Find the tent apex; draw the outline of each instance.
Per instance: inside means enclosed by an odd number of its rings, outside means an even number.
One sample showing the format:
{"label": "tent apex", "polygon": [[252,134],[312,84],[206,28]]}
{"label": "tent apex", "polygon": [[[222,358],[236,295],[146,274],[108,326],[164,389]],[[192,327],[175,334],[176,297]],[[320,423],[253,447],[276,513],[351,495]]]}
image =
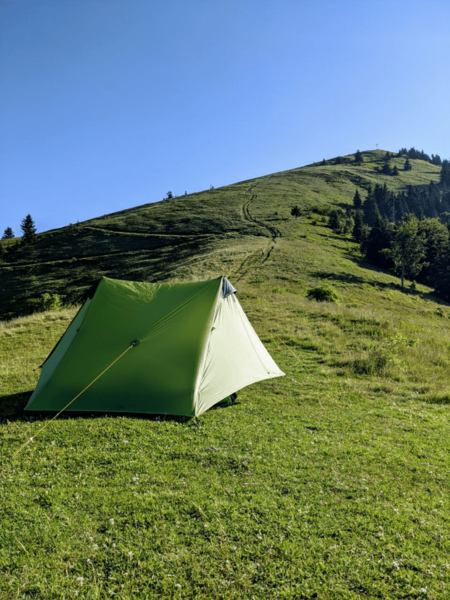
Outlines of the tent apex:
{"label": "tent apex", "polygon": [[236,288],[229,281],[226,276],[223,276],[222,283],[222,287],[221,294],[222,298],[226,298],[230,295],[237,292]]}

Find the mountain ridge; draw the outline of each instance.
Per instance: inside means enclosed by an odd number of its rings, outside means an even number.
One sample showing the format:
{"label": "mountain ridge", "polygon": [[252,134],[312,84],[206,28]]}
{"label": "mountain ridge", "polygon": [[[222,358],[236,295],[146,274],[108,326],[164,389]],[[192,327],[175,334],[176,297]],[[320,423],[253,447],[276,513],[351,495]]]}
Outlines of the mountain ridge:
{"label": "mountain ridge", "polygon": [[[15,249],[0,266],[0,316],[7,318],[26,313],[29,300],[47,293],[65,296],[65,302],[79,302],[94,281],[104,275],[119,278],[154,281],[217,276],[230,267],[233,274],[243,262],[251,262],[256,253],[265,252],[270,255],[277,240],[283,236],[294,240],[297,235],[290,212],[293,205],[300,205],[305,215],[315,208],[340,205],[350,206],[355,189],[365,189],[377,182],[385,183],[395,192],[409,185],[422,185],[439,180],[440,167],[418,159],[411,159],[414,167],[409,173],[401,171],[398,177],[385,176],[377,172],[383,162],[384,150],[362,152],[364,162],[359,165],[352,163],[353,155],[344,156],[340,165],[335,159],[247,180],[222,187],[142,205],[38,234],[32,245],[22,247],[15,241],[2,242],[7,249],[16,244]],[[194,260],[203,264],[209,254],[212,262],[209,269],[203,267],[197,275],[188,267]],[[392,163],[401,167],[405,158],[392,156]],[[228,247],[228,256],[221,266],[216,254],[223,255]],[[267,252],[261,246],[262,242],[260,238],[267,238]],[[243,253],[249,256],[241,261]]]}

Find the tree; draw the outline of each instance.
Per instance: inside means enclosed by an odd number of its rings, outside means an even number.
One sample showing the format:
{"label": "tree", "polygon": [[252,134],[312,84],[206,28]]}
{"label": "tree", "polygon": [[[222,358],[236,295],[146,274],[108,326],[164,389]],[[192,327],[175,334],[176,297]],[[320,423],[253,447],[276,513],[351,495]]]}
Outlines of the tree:
{"label": "tree", "polygon": [[291,215],[297,219],[297,218],[303,214],[303,210],[298,206],[296,204],[291,210]]}
{"label": "tree", "polygon": [[354,160],[355,164],[361,164],[363,161],[363,156],[359,149],[358,151],[357,149],[355,156]]}
{"label": "tree", "polygon": [[393,239],[389,248],[385,249],[384,253],[393,261],[396,270],[400,273],[401,279],[401,287],[404,291],[404,280],[406,274],[412,279],[419,273],[424,265],[424,261],[426,254],[426,241],[424,235],[419,229],[419,220],[413,214],[405,215],[395,230]]}
{"label": "tree", "polygon": [[359,209],[362,207],[362,200],[358,190],[358,188],[355,192],[353,199],[353,202],[354,208],[358,210]]}
{"label": "tree", "polygon": [[363,210],[356,210],[354,213],[354,224],[353,228],[352,235],[354,239],[357,243],[361,243],[364,237],[368,235],[369,231],[368,226],[364,224],[363,214]]}
{"label": "tree", "polygon": [[[371,227],[374,225],[375,221],[376,215],[379,211],[379,210],[375,195],[375,191],[371,189],[368,194],[363,206],[364,222]],[[379,185],[376,183],[376,190],[378,190]]]}
{"label": "tree", "polygon": [[22,238],[22,243],[27,244],[33,242],[36,235],[36,229],[35,224],[30,214],[28,214],[22,221],[20,226],[23,233]]}
{"label": "tree", "polygon": [[445,186],[449,186],[450,184],[450,165],[449,161],[445,159],[442,163],[440,179],[440,183]]}
{"label": "tree", "polygon": [[392,173],[392,171],[389,162],[385,162],[381,170],[381,173],[388,175],[391,175]]}
{"label": "tree", "polygon": [[14,233],[11,227],[7,227],[4,231],[2,238],[3,239],[11,239],[15,237]]}
{"label": "tree", "polygon": [[369,261],[383,269],[388,269],[392,267],[392,262],[389,256],[387,256],[385,250],[389,248],[393,237],[394,226],[387,219],[382,217],[377,207],[375,208],[374,225],[369,231],[363,229],[363,234],[360,243],[361,252]]}
{"label": "tree", "polygon": [[329,215],[329,220],[328,225],[337,233],[344,233],[346,225],[346,213],[341,208],[337,208],[332,210]]}
{"label": "tree", "polygon": [[399,174],[399,172],[397,166],[394,166],[394,167],[392,171],[392,175],[394,176],[398,176]]}
{"label": "tree", "polygon": [[420,280],[426,283],[432,282],[433,285],[439,277],[437,266],[442,261],[448,261],[449,231],[447,226],[442,223],[438,218],[428,218],[419,221],[419,231],[423,236],[425,240],[425,247],[426,255],[425,259],[426,263],[420,273]]}
{"label": "tree", "polygon": [[412,167],[410,163],[409,158],[407,158],[404,165],[404,171],[408,171],[412,170]]}
{"label": "tree", "polygon": [[173,197],[172,191],[168,191],[167,194],[167,199],[172,199]]}

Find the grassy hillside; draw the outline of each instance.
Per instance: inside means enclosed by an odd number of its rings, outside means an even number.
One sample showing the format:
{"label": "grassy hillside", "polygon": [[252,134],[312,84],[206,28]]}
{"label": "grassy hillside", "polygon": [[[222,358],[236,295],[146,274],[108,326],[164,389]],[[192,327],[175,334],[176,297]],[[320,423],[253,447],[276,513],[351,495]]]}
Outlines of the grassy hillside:
{"label": "grassy hillside", "polygon": [[[75,298],[98,272],[121,278],[187,280],[227,274],[238,289],[239,298],[262,340],[287,376],[241,390],[237,405],[207,412],[198,422],[124,417],[59,418],[12,462],[11,454],[42,425],[44,419],[25,416],[21,410],[38,378],[37,368],[70,321],[76,308],[24,317],[0,324],[0,348],[2,468],[0,472],[0,598],[183,598],[187,599],[442,598],[450,597],[450,523],[447,509],[450,471],[449,374],[450,307],[435,300],[428,289],[419,285],[416,295],[401,293],[398,278],[361,264],[357,247],[347,238],[335,235],[315,212],[295,220],[289,215],[291,206],[349,204],[357,186],[386,181],[390,187],[437,181],[439,170],[426,162],[412,160],[413,171],[394,178],[375,174],[384,152],[365,153],[363,165],[315,165],[104,217],[70,228],[42,236],[37,244],[7,276],[11,288],[28,281],[28,293],[61,292]],[[304,297],[309,287],[327,282],[337,289],[339,304],[317,303]],[[15,310],[12,291],[4,310]]]}
{"label": "grassy hillside", "polygon": [[[439,180],[439,168],[421,160],[412,161],[413,170],[394,177],[378,174],[385,151],[364,152],[364,163],[360,166],[349,164],[336,165],[333,161],[280,173],[224,187],[135,208],[38,235],[36,244],[19,250],[12,262],[0,262],[0,315],[7,318],[27,312],[27,300],[46,292],[64,294],[67,302],[77,302],[88,288],[102,275],[125,279],[155,281],[200,279],[212,277],[226,273],[238,279],[264,261],[274,249],[298,240],[298,230],[290,215],[290,208],[296,204],[308,208],[324,205],[349,204],[357,186],[364,188],[370,184],[385,183],[394,190]],[[390,162],[401,170],[405,160],[398,158]]]}

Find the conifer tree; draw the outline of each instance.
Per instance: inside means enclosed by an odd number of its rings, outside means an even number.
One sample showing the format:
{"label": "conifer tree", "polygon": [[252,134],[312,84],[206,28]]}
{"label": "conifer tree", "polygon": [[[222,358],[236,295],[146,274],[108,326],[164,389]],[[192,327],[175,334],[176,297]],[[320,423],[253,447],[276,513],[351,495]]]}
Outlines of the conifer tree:
{"label": "conifer tree", "polygon": [[412,170],[411,164],[410,163],[409,158],[407,158],[404,165],[404,171],[408,171]]}
{"label": "conifer tree", "polygon": [[361,243],[366,233],[367,236],[369,230],[368,226],[364,224],[363,214],[363,210],[356,210],[354,213],[354,224],[353,228],[352,235],[354,239],[357,243]]}
{"label": "conifer tree", "polygon": [[446,158],[442,163],[440,178],[440,183],[445,186],[449,186],[450,184],[450,164],[449,162]]}
{"label": "conifer tree", "polygon": [[355,192],[353,199],[353,204],[355,209],[360,209],[362,206],[362,200],[358,190],[358,188]]}
{"label": "conifer tree", "polygon": [[441,222],[438,218],[428,218],[419,222],[419,231],[425,239],[425,249],[426,253],[425,260],[425,264],[420,274],[420,279],[425,283],[435,283],[435,274],[437,274],[437,265],[442,261],[448,262],[449,251],[448,247],[449,243],[449,232],[448,227]]}
{"label": "conifer tree", "polygon": [[366,200],[363,205],[364,222],[371,227],[374,225],[375,221],[376,215],[379,211],[376,199],[375,198],[375,193],[371,190],[368,195]]}
{"label": "conifer tree", "polygon": [[363,156],[359,149],[357,150],[355,154],[354,162],[357,164],[361,164],[363,161]]}
{"label": "conifer tree", "polygon": [[360,243],[362,253],[366,256],[366,258],[374,264],[382,268],[387,269],[392,267],[392,262],[390,258],[385,252],[392,242],[394,227],[387,219],[382,217],[378,209],[376,207],[375,214],[374,224],[367,235],[364,235]]}
{"label": "conifer tree", "polygon": [[14,233],[11,227],[6,227],[8,228],[5,228],[2,238],[3,239],[11,239],[15,237]]}
{"label": "conifer tree", "polygon": [[22,238],[22,243],[25,244],[30,243],[34,240],[36,233],[36,229],[35,224],[30,214],[28,214],[22,221],[20,226],[23,233]]}
{"label": "conifer tree", "polygon": [[393,262],[401,277],[401,287],[404,291],[404,279],[407,274],[412,279],[419,274],[424,264],[424,260],[426,255],[426,242],[425,237],[419,229],[419,220],[413,215],[405,215],[395,231],[393,239],[389,248],[385,249],[384,252]]}

